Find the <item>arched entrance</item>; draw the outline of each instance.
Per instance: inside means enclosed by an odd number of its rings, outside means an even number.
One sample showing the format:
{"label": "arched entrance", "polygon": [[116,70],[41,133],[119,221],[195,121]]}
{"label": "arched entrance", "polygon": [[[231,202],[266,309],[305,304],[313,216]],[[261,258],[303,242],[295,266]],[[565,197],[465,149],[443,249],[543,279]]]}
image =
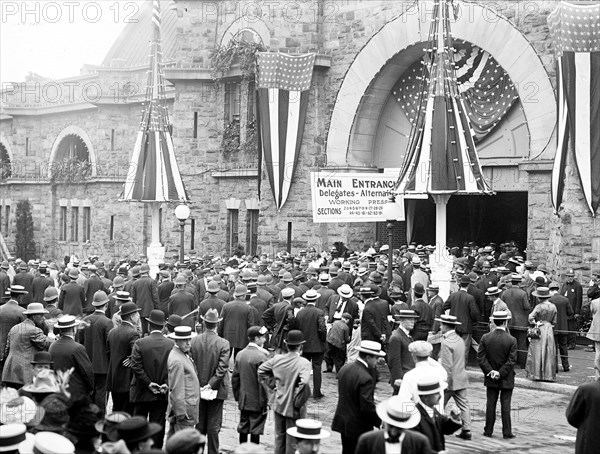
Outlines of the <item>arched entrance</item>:
{"label": "arched entrance", "polygon": [[54,142],[51,153],[48,176],[55,181],[80,181],[90,177],[96,176],[96,159],[94,151],[88,136],[82,129],[74,126],[70,126],[62,131]]}

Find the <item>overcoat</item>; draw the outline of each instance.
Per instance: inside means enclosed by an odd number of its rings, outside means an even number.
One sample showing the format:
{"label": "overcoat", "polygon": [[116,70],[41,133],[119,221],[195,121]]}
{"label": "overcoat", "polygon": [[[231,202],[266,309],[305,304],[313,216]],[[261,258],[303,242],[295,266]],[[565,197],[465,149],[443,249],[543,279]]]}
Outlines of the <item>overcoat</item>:
{"label": "overcoat", "polygon": [[574,312],[570,302],[567,298],[557,293],[552,295],[549,301],[556,306],[557,312],[557,319],[554,328],[555,335],[560,333],[568,330],[568,319],[574,315]]}
{"label": "overcoat", "polygon": [[219,325],[219,335],[227,340],[232,348],[242,349],[248,344],[247,331],[250,326],[258,325],[258,322],[254,320],[254,312],[248,304],[242,300],[236,299],[229,302],[224,305],[221,314],[223,320]]}
{"label": "overcoat", "polygon": [[570,425],[577,428],[577,432],[575,454],[596,454],[600,445],[600,433],[599,429],[600,419],[600,379],[596,381],[584,384],[578,387],[572,397],[566,411],[566,418]]}
{"label": "overcoat", "polygon": [[217,394],[216,399],[226,400],[227,396],[228,374],[230,351],[230,345],[228,341],[218,336],[216,332],[212,331],[206,331],[192,339],[191,346],[191,355],[194,361],[197,372],[200,388],[209,384],[213,390],[217,390]]}
{"label": "overcoat", "polygon": [[475,298],[464,290],[460,290],[451,294],[443,305],[443,311],[450,310],[450,315],[456,316],[461,325],[456,326],[456,332],[460,335],[472,333],[473,324],[477,322],[480,316],[479,311],[475,301]]}
{"label": "overcoat", "polygon": [[[505,389],[513,389],[515,373],[514,368],[517,358],[517,348],[516,339],[504,330],[498,328],[491,332],[484,334],[480,341],[477,356],[480,367],[485,375],[484,386]],[[493,370],[500,372],[500,379],[494,380],[487,375]]]}
{"label": "overcoat", "polygon": [[421,403],[416,406],[421,415],[420,423],[412,430],[414,430],[426,436],[430,443],[432,449],[436,452],[445,450],[445,444],[444,435],[448,435],[452,434],[461,428],[461,424],[454,421],[452,419],[445,415],[440,414],[436,408],[433,408],[434,418],[431,418]]}
{"label": "overcoat", "polygon": [[232,379],[232,389],[235,399],[238,403],[238,408],[245,411],[258,412],[265,410],[267,406],[267,396],[263,386],[259,383],[257,374],[259,366],[268,359],[268,351],[254,344],[250,344],[240,352],[239,352],[235,359],[235,364]]}
{"label": "overcoat", "polygon": [[136,328],[129,322],[124,321],[109,332],[107,346],[107,351],[110,357],[108,374],[107,379],[107,391],[119,393],[130,392],[131,376],[132,378],[131,368],[126,367],[122,364],[124,360],[130,356],[135,342],[139,339],[139,334]]}
{"label": "overcoat", "polygon": [[81,341],[85,348],[93,368],[93,373],[98,374],[107,374],[109,366],[109,355],[106,349],[109,333],[113,327],[112,321],[101,311],[96,311],[82,319],[90,325],[80,331]]}
{"label": "overcoat", "polygon": [[[373,430],[362,435],[359,439],[355,454],[372,454],[379,453],[383,454],[386,452],[385,441],[385,430]],[[404,438],[401,447],[401,452],[408,454],[427,454],[434,453],[431,448],[429,441],[423,434],[409,430],[404,431]]]}
{"label": "overcoat", "polygon": [[133,373],[130,390],[130,402],[146,402],[160,400],[166,400],[167,394],[155,394],[147,388],[152,382],[160,385],[167,384],[168,374],[168,358],[174,346],[174,341],[164,336],[159,331],[154,331],[147,336],[136,341],[133,347],[131,356],[132,362],[131,368]]}
{"label": "overcoat", "polygon": [[388,357],[388,364],[390,371],[390,384],[394,385],[395,381],[404,377],[405,373],[414,368],[415,364],[412,355],[407,348],[412,341],[412,338],[405,333],[403,329],[397,328],[393,333],[389,340]]}
{"label": "overcoat", "polygon": [[86,305],[86,298],[84,288],[75,281],[73,279],[71,282],[67,283],[61,287],[58,304],[58,309],[62,310],[65,315],[82,316]]}
{"label": "overcoat", "polygon": [[0,360],[4,359],[4,356],[7,338],[10,331],[14,326],[25,320],[23,313],[25,309],[19,305],[17,301],[11,299],[6,303],[0,307]]}
{"label": "overcoat", "polygon": [[2,381],[15,383],[28,384],[33,381],[33,368],[31,364],[33,357],[36,352],[48,349],[50,343],[41,329],[36,326],[32,320],[27,319],[22,322],[12,327],[9,331],[4,353],[6,358],[3,370]]}
{"label": "overcoat", "polygon": [[74,369],[69,380],[69,385],[68,389],[73,400],[81,399],[83,397],[92,393],[94,384],[94,378],[92,364],[86,352],[85,347],[68,336],[60,336],[60,338],[50,346],[49,351],[54,362],[53,367],[54,371]]}
{"label": "overcoat", "polygon": [[143,276],[133,282],[130,292],[132,300],[136,303],[137,307],[141,309],[140,314],[141,317],[148,317],[153,309],[158,309],[160,302],[158,291],[158,287],[156,281],[148,276]]}
{"label": "overcoat", "polygon": [[319,309],[313,304],[307,304],[307,306],[300,310],[296,317],[298,321],[299,330],[303,332],[306,342],[303,349],[303,353],[323,353],[325,350],[327,329],[325,322],[325,315],[323,311]]}

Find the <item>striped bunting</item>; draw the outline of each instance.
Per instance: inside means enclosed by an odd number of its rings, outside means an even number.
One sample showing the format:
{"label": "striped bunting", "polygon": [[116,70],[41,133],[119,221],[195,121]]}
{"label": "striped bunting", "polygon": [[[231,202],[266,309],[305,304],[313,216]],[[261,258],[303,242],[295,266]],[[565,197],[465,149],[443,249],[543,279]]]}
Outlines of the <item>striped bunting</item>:
{"label": "striped bunting", "polygon": [[556,213],[560,207],[563,197],[565,172],[569,146],[573,151],[573,155],[583,193],[590,212],[594,217],[600,203],[600,9],[600,5],[576,5],[563,2],[548,16],[548,23],[557,53],[558,131],[558,142],[553,167],[551,187],[551,198]]}
{"label": "striped bunting", "polygon": [[143,113],[138,134],[131,157],[129,170],[120,201],[165,202],[176,201],[185,202],[189,200],[176,160],[171,133],[172,128],[165,100],[165,82],[161,58],[160,13],[160,0],[154,0],[152,21],[154,29],[154,39],[151,44],[150,69],[148,73],[148,78],[145,107]]}
{"label": "striped bunting", "polygon": [[289,195],[299,156],[305,124],[305,119],[315,58],[315,54],[310,54],[294,56],[276,52],[259,52],[257,61],[258,73],[257,96],[259,142],[262,157],[277,209],[281,210]]}

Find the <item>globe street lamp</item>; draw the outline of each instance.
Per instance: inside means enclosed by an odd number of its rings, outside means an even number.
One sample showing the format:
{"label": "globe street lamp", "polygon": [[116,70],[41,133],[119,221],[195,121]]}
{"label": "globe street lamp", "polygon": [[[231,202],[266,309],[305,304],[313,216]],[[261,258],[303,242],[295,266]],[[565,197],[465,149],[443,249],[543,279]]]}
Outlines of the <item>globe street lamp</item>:
{"label": "globe street lamp", "polygon": [[391,287],[393,279],[392,265],[393,247],[392,245],[393,239],[393,235],[394,221],[403,219],[404,213],[401,205],[396,202],[395,195],[390,195],[387,203],[383,207],[383,217],[387,220],[388,240],[388,266],[387,271],[388,291]]}
{"label": "globe street lamp", "polygon": [[176,207],[175,212],[175,217],[179,220],[180,228],[180,260],[179,258],[180,265],[183,265],[184,259],[184,228],[186,220],[188,219],[190,214],[190,210],[188,206],[182,203]]}

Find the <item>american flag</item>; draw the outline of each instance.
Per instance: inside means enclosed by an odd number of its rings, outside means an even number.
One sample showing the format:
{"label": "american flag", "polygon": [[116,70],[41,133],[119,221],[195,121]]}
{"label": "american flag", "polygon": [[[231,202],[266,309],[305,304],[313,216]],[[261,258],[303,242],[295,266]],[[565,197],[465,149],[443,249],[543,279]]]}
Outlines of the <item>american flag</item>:
{"label": "american flag", "polygon": [[582,190],[589,209],[594,217],[600,203],[600,4],[573,4],[562,1],[548,17],[548,24],[552,37],[557,57],[558,141],[552,176],[552,202],[556,213],[562,202],[566,162],[569,145],[573,152]]}
{"label": "american flag", "polygon": [[[281,210],[289,195],[294,174],[297,166],[302,140],[309,94],[315,58],[315,54],[293,55],[271,52],[259,52],[257,56],[258,78],[257,88],[258,96],[259,155],[263,160],[277,209]],[[260,194],[260,175],[259,177],[259,196]]]}
{"label": "american flag", "polygon": [[[455,50],[453,57],[458,89],[464,100],[465,108],[473,130],[476,141],[480,141],[488,135],[502,120],[518,98],[518,93],[510,77],[490,54],[481,48],[470,43],[455,39],[453,46]],[[420,89],[423,78],[423,68],[427,75],[428,61],[427,56],[409,67],[393,88],[392,93],[412,124],[416,122],[421,93]]]}

